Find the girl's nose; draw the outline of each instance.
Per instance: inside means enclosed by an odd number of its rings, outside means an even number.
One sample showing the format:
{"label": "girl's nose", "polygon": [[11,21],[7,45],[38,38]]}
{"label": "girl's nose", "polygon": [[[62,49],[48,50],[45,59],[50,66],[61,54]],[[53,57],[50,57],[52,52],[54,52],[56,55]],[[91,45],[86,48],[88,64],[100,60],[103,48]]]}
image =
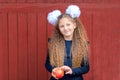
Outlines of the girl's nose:
{"label": "girl's nose", "polygon": [[67,26],[64,26],[65,31],[67,28]]}

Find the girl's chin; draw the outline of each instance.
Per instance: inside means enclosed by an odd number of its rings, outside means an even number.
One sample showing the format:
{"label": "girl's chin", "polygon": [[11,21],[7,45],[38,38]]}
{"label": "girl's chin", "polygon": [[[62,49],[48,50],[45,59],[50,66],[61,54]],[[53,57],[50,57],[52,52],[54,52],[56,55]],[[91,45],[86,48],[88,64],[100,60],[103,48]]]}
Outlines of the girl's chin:
{"label": "girl's chin", "polygon": [[66,36],[71,36],[71,33],[65,33],[67,34],[63,34]]}
{"label": "girl's chin", "polygon": [[67,34],[63,36],[67,37],[70,37],[72,35],[69,34]]}
{"label": "girl's chin", "polygon": [[64,37],[71,37],[73,35],[64,35]]}

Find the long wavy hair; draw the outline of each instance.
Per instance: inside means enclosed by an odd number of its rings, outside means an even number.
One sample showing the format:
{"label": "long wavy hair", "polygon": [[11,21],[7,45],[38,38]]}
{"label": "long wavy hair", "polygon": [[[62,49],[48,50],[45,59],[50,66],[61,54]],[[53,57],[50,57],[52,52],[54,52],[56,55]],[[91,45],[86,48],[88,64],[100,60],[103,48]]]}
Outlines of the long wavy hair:
{"label": "long wavy hair", "polygon": [[86,30],[85,30],[83,25],[81,21],[79,20],[81,19],[75,18],[73,19],[70,15],[66,14],[63,14],[59,16],[58,19],[57,25],[56,25],[53,33],[51,37],[51,39],[49,45],[49,49],[50,61],[51,65],[56,66],[58,66],[59,67],[64,65],[65,56],[66,56],[65,46],[65,42],[64,38],[59,29],[59,22],[62,18],[66,18],[71,21],[71,22],[76,23],[76,27],[74,31],[73,36],[71,49],[70,53],[71,51],[72,66],[73,68],[78,67],[80,67],[83,59],[85,63],[87,60],[87,55],[88,47],[87,42],[88,38],[87,40]]}

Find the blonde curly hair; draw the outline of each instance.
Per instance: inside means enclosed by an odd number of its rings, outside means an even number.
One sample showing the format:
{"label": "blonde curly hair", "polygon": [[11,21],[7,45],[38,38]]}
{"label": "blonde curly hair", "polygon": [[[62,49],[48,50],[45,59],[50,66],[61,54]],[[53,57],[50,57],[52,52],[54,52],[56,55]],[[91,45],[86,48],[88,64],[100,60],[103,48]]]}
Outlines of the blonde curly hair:
{"label": "blonde curly hair", "polygon": [[87,42],[88,38],[87,40],[86,30],[85,30],[83,25],[81,21],[77,18],[73,18],[69,15],[67,14],[63,14],[59,16],[58,19],[57,25],[56,25],[52,36],[49,44],[49,49],[50,61],[51,65],[56,66],[63,66],[64,64],[64,60],[66,55],[65,46],[65,41],[63,36],[60,32],[59,29],[59,25],[58,27],[60,19],[65,18],[66,18],[71,21],[71,22],[76,23],[76,27],[74,31],[73,36],[71,49],[70,53],[71,51],[72,61],[72,66],[73,68],[81,66],[81,63],[83,59],[85,63],[87,59],[87,53],[88,47]]}

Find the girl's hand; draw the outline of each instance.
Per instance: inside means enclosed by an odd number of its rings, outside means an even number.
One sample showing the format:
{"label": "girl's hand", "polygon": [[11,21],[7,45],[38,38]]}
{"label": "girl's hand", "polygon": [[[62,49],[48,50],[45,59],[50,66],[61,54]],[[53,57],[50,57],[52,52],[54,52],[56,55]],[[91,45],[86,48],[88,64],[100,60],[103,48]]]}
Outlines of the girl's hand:
{"label": "girl's hand", "polygon": [[51,74],[55,79],[59,79],[55,77],[57,76],[54,75],[55,70],[59,67],[57,67],[53,69]]}
{"label": "girl's hand", "polygon": [[65,74],[72,74],[72,69],[68,66],[64,66],[60,67],[65,71]]}

